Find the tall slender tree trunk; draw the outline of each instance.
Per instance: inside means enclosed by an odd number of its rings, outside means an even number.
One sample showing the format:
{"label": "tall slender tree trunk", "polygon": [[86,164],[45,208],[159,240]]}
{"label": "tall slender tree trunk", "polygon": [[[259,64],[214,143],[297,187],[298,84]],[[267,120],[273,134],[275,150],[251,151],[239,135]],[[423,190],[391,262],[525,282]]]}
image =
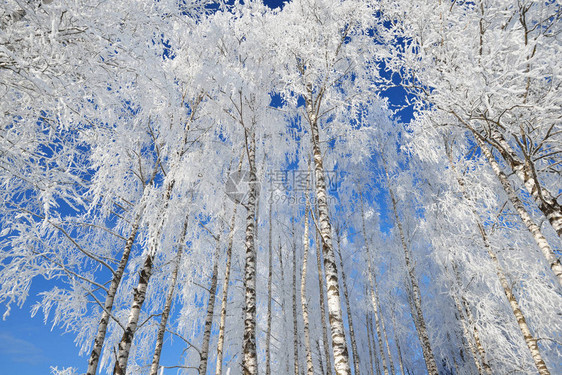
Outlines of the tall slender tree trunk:
{"label": "tall slender tree trunk", "polygon": [[[225,332],[226,318],[228,299],[228,294],[232,261],[232,254],[234,237],[235,231],[236,217],[238,204],[235,201],[229,227],[228,244],[227,242],[225,273],[222,287],[221,310],[218,336],[217,347],[216,364],[215,375],[222,375],[222,366],[224,346]],[[243,165],[243,155],[242,153],[238,166],[238,173],[240,173]]]}
{"label": "tall slender tree trunk", "polygon": [[394,308],[392,312],[392,317],[391,322],[392,320],[392,326],[395,338],[395,341],[397,349],[398,358],[400,371],[401,375],[405,375],[403,360],[401,351],[401,347],[399,341],[398,335],[396,330],[396,326]]}
{"label": "tall slender tree trunk", "polygon": [[318,123],[318,114],[319,106],[313,109],[313,101],[309,98],[306,105],[307,113],[311,130],[311,137],[315,169],[316,185],[316,196],[319,215],[319,223],[322,240],[322,249],[324,257],[324,267],[326,275],[327,298],[332,339],[332,348],[334,356],[334,365],[337,375],[350,375],[351,371],[345,336],[345,328],[343,323],[337,270],[332,242],[331,233],[332,229],[328,209],[327,195],[323,162],[323,157],[320,149],[320,145]]}
{"label": "tall slender tree trunk", "polygon": [[369,356],[368,367],[370,375],[374,375],[373,367],[374,361],[375,363],[373,356],[373,350],[371,340],[371,333],[369,327],[369,322],[368,313],[365,313],[365,324],[367,335],[368,350]]}
{"label": "tall slender tree trunk", "polygon": [[[500,282],[519,327],[523,335],[524,340],[530,351],[531,356],[540,375],[551,375],[540,353],[536,338],[532,334],[516,298],[506,277],[498,259],[490,244],[489,239],[484,226],[479,219],[477,213],[473,210],[477,225],[485,247],[495,267]],[[535,225],[524,208],[522,203],[516,195],[507,178],[493,157],[490,151],[480,138],[476,137],[478,143],[500,181],[512,203],[517,209],[520,215],[528,215],[526,219],[531,221],[531,224]],[[468,199],[464,187],[464,182],[454,167],[451,156],[449,154],[449,161],[456,175],[465,199]],[[542,236],[539,229],[538,233]]]}
{"label": "tall slender tree trunk", "polygon": [[[314,370],[312,358],[312,352],[310,340],[309,320],[308,309],[308,304],[306,296],[306,286],[307,268],[309,248],[310,247],[309,238],[309,212],[310,208],[308,196],[306,200],[305,213],[304,233],[303,240],[304,249],[303,254],[303,259],[300,290],[301,296],[301,301],[303,320],[304,337],[306,354],[307,375],[314,375]],[[308,180],[307,182],[307,191],[308,189]]]}
{"label": "tall slender tree trunk", "polygon": [[320,235],[321,234],[317,233],[316,240],[316,253],[318,274],[319,294],[319,302],[320,306],[321,318],[323,341],[324,354],[326,361],[326,374],[331,375],[332,371],[331,356],[329,347],[330,345],[327,332],[326,313],[324,287],[323,278],[323,274],[321,256],[321,248]]}
{"label": "tall slender tree trunk", "polygon": [[293,337],[294,371],[294,375],[299,375],[299,359],[298,331],[298,327],[297,300],[297,287],[296,283],[297,275],[297,270],[296,241],[295,237],[296,235],[294,223],[294,219],[293,217],[292,225],[292,229],[293,245],[292,250],[293,256],[292,263],[292,303],[293,325]]}
{"label": "tall slender tree trunk", "polygon": [[97,333],[94,341],[94,345],[88,363],[88,367],[86,375],[96,375],[102,348],[104,343],[108,325],[116,294],[124,273],[125,268],[128,262],[132,248],[138,232],[145,208],[144,195],[148,191],[147,187],[152,186],[160,166],[159,159],[155,164],[153,171],[148,181],[144,186],[143,191],[143,197],[141,197],[141,207],[138,212],[133,221],[131,232],[125,244],[125,247],[117,270],[114,272],[105,302]]}
{"label": "tall slender tree trunk", "polygon": [[157,375],[159,367],[160,360],[163,344],[165,334],[168,320],[173,302],[181,260],[185,244],[185,240],[188,224],[188,219],[186,216],[178,244],[178,250],[174,262],[174,268],[171,277],[169,290],[166,296],[165,305],[162,314],[157,334],[157,338],[150,371],[150,375]]}
{"label": "tall slender tree trunk", "polygon": [[511,147],[502,134],[496,130],[492,130],[491,137],[497,146],[496,148],[500,153],[504,159],[519,178],[528,192],[532,197],[536,203],[539,209],[545,216],[558,235],[562,238],[562,205],[559,204],[556,199],[548,190],[541,186],[537,177],[532,161],[528,158],[523,161],[519,159],[516,153]]}
{"label": "tall slender tree trunk", "polygon": [[339,230],[336,227],[336,232],[338,249],[337,253],[339,257],[339,263],[341,271],[341,276],[345,302],[349,328],[351,347],[352,351],[352,355],[354,366],[354,375],[360,375],[360,367],[358,351],[355,336],[352,313],[347,285],[347,279],[345,271],[342,257],[341,252],[341,242]]}
{"label": "tall slender tree trunk", "polygon": [[380,323],[380,315],[378,307],[378,296],[377,296],[373,278],[370,259],[369,260],[368,270],[369,276],[369,280],[371,292],[371,300],[373,308],[373,313],[375,321],[375,326],[377,335],[379,352],[381,358],[384,375],[388,375],[389,373],[384,352],[383,340],[383,336]]}
{"label": "tall slender tree trunk", "polygon": [[[417,278],[415,274],[415,268],[410,258],[410,252],[407,245],[402,225],[398,215],[396,200],[392,189],[389,184],[388,189],[393,209],[396,224],[399,230],[400,238],[404,253],[405,261],[412,292],[412,298],[418,335],[422,346],[422,350],[429,375],[438,375],[438,370],[429,339],[429,336],[424,316],[423,317],[421,294]],[[385,168],[386,177],[388,182],[389,178],[388,173]]]}
{"label": "tall slender tree trunk", "polygon": [[[375,333],[373,327],[373,316],[369,316],[368,327],[368,329],[371,334],[373,347],[374,361],[376,373],[377,375],[381,375],[381,371],[380,366],[381,365],[379,357],[377,354],[377,341],[375,338]],[[384,358],[384,354],[380,348],[380,344],[379,346],[379,351],[381,355],[382,358]]]}
{"label": "tall slender tree trunk", "polygon": [[476,345],[473,340],[477,339],[470,332],[469,322],[467,320],[463,307],[462,307],[458,296],[454,295],[452,297],[456,308],[459,315],[458,320],[459,318],[463,333],[463,334],[472,355],[473,361],[478,371],[478,374],[483,375],[485,371],[481,362],[483,360],[477,350]]}
{"label": "tall slender tree trunk", "polygon": [[532,234],[534,239],[547,261],[559,284],[562,286],[562,265],[560,261],[556,256],[553,251],[538,225],[533,220],[514,190],[505,174],[501,169],[490,150],[484,143],[479,134],[474,133],[477,142],[482,151],[489,163],[492,169],[498,178],[510,201],[515,208],[524,224]]}
{"label": "tall slender tree trunk", "polygon": [[257,181],[255,161],[256,142],[253,128],[249,133],[245,129],[246,143],[249,165],[249,187],[247,209],[245,249],[244,287],[245,291],[244,316],[243,355],[242,366],[244,375],[256,375],[258,372],[258,367],[256,345],[256,261],[255,236],[257,192]]}
{"label": "tall slender tree trunk", "polygon": [[143,210],[140,210],[133,222],[130,235],[127,239],[125,246],[118,268],[114,273],[111,282],[104,304],[104,308],[102,314],[98,327],[97,333],[94,341],[94,345],[88,362],[88,367],[86,375],[95,375],[97,371],[98,365],[110,318],[116,294],[124,273],[125,268],[128,262],[132,248],[138,232]]}
{"label": "tall slender tree trunk", "polygon": [[360,190],[359,197],[360,195],[360,204],[362,223],[362,232],[365,244],[365,249],[367,260],[367,270],[370,287],[370,293],[374,316],[380,353],[383,369],[385,375],[389,374],[385,356],[384,353],[383,341],[383,336],[381,328],[381,316],[379,311],[378,294],[376,286],[376,276],[372,267],[372,261],[366,229],[363,196]]}
{"label": "tall slender tree trunk", "polygon": [[[463,295],[459,296],[453,294],[453,300],[457,309],[461,323],[462,329],[477,368],[480,374],[493,375],[490,366],[487,361],[485,350],[481,342],[479,332],[474,320],[469,303]],[[452,267],[455,277],[456,285],[460,288],[462,284],[460,275],[457,268],[456,264],[452,261]],[[456,174],[456,169],[452,162],[452,158],[449,159],[452,168]],[[463,197],[468,200],[466,193],[463,188]],[[457,178],[460,182],[460,177],[457,173]],[[474,209],[472,215],[477,215]],[[480,220],[476,216],[475,216],[476,220]]]}
{"label": "tall slender tree trunk", "polygon": [[[282,247],[280,243],[280,238],[279,243],[278,253],[280,265],[281,279],[282,292],[281,299],[281,309],[283,313],[284,325],[284,331],[283,329],[284,338],[283,342],[289,342],[288,327],[289,327],[288,318],[288,314],[286,314],[286,299],[285,286],[286,286],[284,270],[283,259]],[[290,357],[289,352],[286,352],[285,367],[285,373],[290,375]]]}
{"label": "tall slender tree trunk", "polygon": [[207,374],[207,370],[209,347],[214,313],[214,309],[216,298],[216,293],[218,281],[218,266],[221,246],[220,235],[218,235],[216,239],[217,243],[213,261],[213,267],[209,292],[209,298],[206,317],[204,327],[203,340],[200,352],[200,362],[198,372],[203,375]]}
{"label": "tall slender tree trunk", "polygon": [[320,370],[320,374],[322,375],[326,375],[327,373],[328,372],[324,371],[324,365],[322,359],[322,354],[320,348],[320,341],[319,337],[316,341],[317,352],[318,356]]}
{"label": "tall slender tree trunk", "polygon": [[163,201],[163,205],[158,216],[157,230],[154,237],[150,239],[150,245],[142,268],[139,274],[139,280],[137,286],[134,290],[133,303],[130,310],[127,325],[118,346],[118,350],[117,357],[113,371],[115,375],[125,375],[131,346],[136,332],[141,309],[145,300],[148,284],[152,275],[153,267],[153,261],[158,249],[158,243],[164,224],[164,215],[167,210],[173,188],[175,184],[175,179],[169,179],[166,185]]}
{"label": "tall slender tree trunk", "polygon": [[114,367],[114,375],[125,375],[131,345],[136,331],[141,308],[145,299],[148,283],[152,274],[153,259],[153,255],[147,254],[142,268],[140,272],[138,284],[134,291],[134,298],[129,316],[127,325],[118,347],[119,347],[118,355]]}
{"label": "tall slender tree trunk", "polygon": [[[383,334],[389,362],[390,373],[393,375],[395,374],[395,369],[392,357],[392,353],[390,347],[388,338],[384,322],[384,315],[382,312],[382,308],[380,304],[380,301],[377,297],[377,302],[379,302],[379,307],[381,326]],[[377,296],[379,295],[377,282],[375,277],[374,280],[375,291]]]}
{"label": "tall slender tree trunk", "polygon": [[466,313],[467,320],[469,327],[472,327],[472,331],[475,343],[475,345],[479,355],[485,374],[492,375],[493,373],[489,364],[486,358],[486,353],[481,341],[478,329],[475,322],[467,300],[463,297],[460,298],[462,302]]}
{"label": "tall slender tree trunk", "polygon": [[[150,245],[142,268],[139,275],[139,282],[134,290],[133,303],[130,310],[127,325],[118,346],[118,351],[113,373],[116,375],[125,375],[130,350],[137,328],[138,321],[141,310],[145,300],[148,283],[152,274],[153,258],[157,252],[157,245],[161,235],[165,220],[164,216],[169,204],[171,194],[175,184],[175,178],[170,178],[165,183],[163,199],[163,203],[157,218],[157,227],[156,234],[149,241]],[[184,153],[191,125],[196,115],[198,106],[203,99],[203,95],[199,95],[191,105],[192,109],[188,119],[185,124],[181,142],[179,147],[171,159],[170,166],[170,170],[174,170],[179,163]]]}
{"label": "tall slender tree trunk", "polygon": [[272,316],[272,284],[273,274],[272,257],[273,253],[272,248],[272,204],[270,201],[269,208],[269,227],[268,250],[268,278],[267,287],[268,291],[267,310],[267,323],[265,348],[266,362],[266,375],[271,375],[271,352],[270,348],[271,344]]}
{"label": "tall slender tree trunk", "polygon": [[488,247],[489,254],[496,268],[496,272],[499,278],[505,294],[522,333],[526,344],[528,347],[535,365],[540,375],[551,375],[540,353],[536,338],[532,334],[529,328],[515,296],[499,262],[495,253]]}

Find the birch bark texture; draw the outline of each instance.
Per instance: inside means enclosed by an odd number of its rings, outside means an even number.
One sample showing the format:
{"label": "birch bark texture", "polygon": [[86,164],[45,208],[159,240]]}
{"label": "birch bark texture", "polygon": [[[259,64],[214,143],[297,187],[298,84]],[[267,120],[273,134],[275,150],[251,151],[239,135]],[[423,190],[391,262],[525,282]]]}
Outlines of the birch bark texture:
{"label": "birch bark texture", "polygon": [[320,232],[322,243],[322,250],[324,258],[324,268],[326,276],[327,298],[330,325],[332,336],[332,346],[334,358],[334,367],[337,375],[350,375],[351,371],[345,336],[345,329],[342,318],[341,301],[338,280],[338,276],[331,234],[332,230],[328,209],[324,167],[323,166],[323,157],[320,148],[319,132],[317,118],[319,108],[314,108],[310,97],[307,101],[307,111],[311,132],[311,136],[315,174],[317,207],[319,214],[319,220]]}
{"label": "birch bark texture", "polygon": [[[309,247],[310,249],[309,236],[309,219],[310,203],[307,195],[306,199],[305,210],[305,218],[303,240],[303,258],[300,289],[301,297],[301,304],[303,320],[304,340],[306,355],[307,375],[314,375],[314,368],[312,358],[312,353],[310,333],[309,322],[308,303],[307,298],[306,287]],[[307,192],[309,187],[309,182],[307,179]]]}
{"label": "birch bark texture", "polygon": [[246,207],[247,211],[246,224],[245,251],[244,282],[245,295],[244,310],[244,324],[242,371],[244,375],[256,375],[258,372],[258,366],[256,346],[256,260],[255,237],[257,190],[257,181],[255,161],[256,143],[254,130],[245,129],[246,144],[249,168],[249,184],[248,199]]}
{"label": "birch bark texture", "polygon": [[562,287],[562,264],[555,254],[547,240],[544,236],[539,226],[535,223],[517,194],[491,152],[484,142],[479,134],[474,133],[476,141],[500,182],[510,201],[516,210],[524,224],[532,235],[558,282]]}
{"label": "birch bark texture", "polygon": [[[499,280],[526,344],[530,351],[531,356],[540,375],[549,375],[550,373],[540,352],[538,345],[538,341],[533,335],[522,312],[517,299],[513,292],[509,282],[495,252],[492,248],[487,233],[483,224],[480,220],[476,211],[472,210],[485,248],[495,268]],[[519,205],[519,214],[525,214],[526,212],[506,177],[493,157],[491,152],[480,139],[479,145],[491,165],[514,206]],[[457,178],[457,181],[462,191],[464,199],[470,201],[466,193],[464,181],[456,169],[452,160],[452,156],[449,152],[449,162],[451,167]],[[479,345],[479,352],[484,356],[484,349]],[[486,372],[492,372],[485,361],[485,365]],[[469,308],[467,305],[467,310],[469,313]],[[485,360],[485,356],[481,358]]]}
{"label": "birch bark texture", "polygon": [[414,266],[411,260],[410,253],[400,218],[399,219],[397,204],[393,189],[390,186],[390,179],[385,166],[385,172],[388,183],[389,183],[388,190],[391,200],[395,222],[399,231],[400,240],[404,253],[404,257],[409,280],[412,291],[412,300],[415,314],[414,318],[424,357],[427,369],[430,375],[438,375],[438,370],[429,339],[429,335],[422,309],[421,293]]}
{"label": "birch bark texture", "polygon": [[343,289],[346,308],[350,338],[353,362],[354,364],[354,374],[360,375],[360,366],[359,357],[353,322],[353,314],[351,308],[351,304],[349,299],[349,295],[347,283],[347,279],[345,271],[344,266],[342,255],[341,244],[341,238],[340,229],[336,227],[336,239],[338,247],[337,251],[341,273],[342,285]]}
{"label": "birch bark texture", "polygon": [[[221,309],[217,345],[217,349],[215,375],[222,375],[222,369],[224,350],[225,333],[228,302],[228,293],[230,282],[230,278],[232,263],[232,258],[236,221],[238,204],[235,203],[232,210],[232,214],[229,225],[229,231],[226,250],[226,260],[223,283],[222,286]],[[237,172],[240,174],[243,164],[243,157],[244,153],[242,153],[238,166]]]}
{"label": "birch bark texture", "polygon": [[188,227],[188,218],[186,216],[178,244],[178,248],[176,256],[174,260],[174,268],[173,268],[168,292],[166,296],[164,308],[162,312],[161,319],[157,334],[157,338],[150,371],[150,375],[157,375],[162,351],[165,333],[174,297],[180,267],[185,244],[185,239]]}
{"label": "birch bark texture", "polygon": [[203,334],[203,340],[200,353],[200,362],[198,370],[200,374],[206,374],[208,361],[210,340],[214,314],[214,309],[216,298],[218,279],[218,265],[220,257],[220,252],[222,244],[220,238],[220,234],[215,237],[217,243],[213,260],[213,267],[211,277],[211,284],[209,290],[209,296]]}
{"label": "birch bark texture", "polygon": [[293,326],[293,356],[294,374],[299,375],[300,371],[299,370],[300,365],[299,362],[298,317],[297,310],[297,265],[297,250],[296,241],[295,222],[296,218],[293,216],[292,223],[292,268],[292,304]]}
{"label": "birch bark texture", "polygon": [[273,253],[272,234],[273,230],[272,213],[272,202],[270,202],[269,207],[269,224],[268,247],[268,262],[267,301],[267,321],[265,346],[266,364],[266,369],[265,371],[266,375],[271,375],[271,346],[272,324],[272,292],[273,270]]}
{"label": "birch bark texture", "polygon": [[316,253],[317,265],[318,283],[319,293],[320,317],[322,328],[322,339],[324,352],[323,354],[326,361],[326,374],[332,375],[332,365],[330,351],[330,344],[328,336],[328,330],[326,320],[326,306],[325,299],[324,284],[323,280],[324,276],[322,265],[322,261],[320,233],[317,231],[316,240]]}
{"label": "birch bark texture", "polygon": [[171,196],[175,183],[175,179],[171,178],[166,183],[162,206],[159,213],[157,227],[155,233],[151,239],[149,247],[142,267],[139,273],[139,280],[136,287],[133,292],[133,301],[130,310],[127,324],[121,340],[118,345],[118,351],[113,372],[116,375],[125,375],[131,346],[136,332],[139,318],[142,307],[145,301],[148,284],[152,275],[154,257],[158,250],[158,244],[164,224],[164,214],[168,207]]}
{"label": "birch bark texture", "polygon": [[138,232],[142,215],[142,209],[134,220],[130,234],[126,242],[125,246],[119,265],[112,278],[109,290],[107,294],[102,313],[98,327],[96,336],[94,340],[94,344],[88,363],[87,375],[95,375],[97,371],[99,361],[108,326],[115,297],[129,259],[130,254]]}

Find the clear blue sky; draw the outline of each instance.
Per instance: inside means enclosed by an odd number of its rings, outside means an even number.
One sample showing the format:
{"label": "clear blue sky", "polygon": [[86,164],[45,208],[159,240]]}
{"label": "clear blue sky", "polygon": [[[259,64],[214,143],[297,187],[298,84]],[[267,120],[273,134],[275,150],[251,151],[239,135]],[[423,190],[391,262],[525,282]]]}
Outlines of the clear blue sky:
{"label": "clear blue sky", "polygon": [[[43,316],[40,312],[34,318],[30,317],[31,306],[36,302],[35,295],[42,290],[41,281],[38,277],[32,284],[30,295],[22,309],[13,306],[9,317],[4,321],[0,321],[0,375],[37,375],[50,373],[50,366],[67,367],[78,367],[85,370],[87,359],[78,356],[78,349],[73,342],[74,337],[69,334],[63,335],[61,330],[55,327],[51,331],[51,325],[44,325]],[[5,306],[0,307],[1,316],[6,310]]]}

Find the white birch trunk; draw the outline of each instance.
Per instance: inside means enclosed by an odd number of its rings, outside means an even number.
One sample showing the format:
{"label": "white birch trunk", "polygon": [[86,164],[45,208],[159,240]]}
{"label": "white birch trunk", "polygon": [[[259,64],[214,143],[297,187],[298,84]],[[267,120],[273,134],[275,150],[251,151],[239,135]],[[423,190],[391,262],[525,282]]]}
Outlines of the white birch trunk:
{"label": "white birch trunk", "polygon": [[111,282],[104,304],[104,308],[102,314],[98,327],[97,333],[94,341],[94,345],[88,362],[88,367],[86,375],[96,375],[102,348],[104,343],[108,325],[116,294],[124,273],[125,268],[128,262],[131,251],[139,228],[142,215],[142,209],[134,219],[130,235],[127,239],[125,246],[118,268],[114,273]]}
{"label": "white birch trunk", "polygon": [[215,375],[222,375],[222,366],[225,331],[226,317],[228,297],[228,293],[232,260],[233,239],[234,239],[237,205],[235,204],[233,209],[233,213],[231,219],[228,240],[226,255],[226,260],[225,273],[222,290],[221,309],[217,347],[216,366]]}
{"label": "white birch trunk", "polygon": [[293,241],[292,277],[292,303],[293,325],[293,337],[294,371],[294,375],[299,375],[299,365],[298,338],[297,305],[297,287],[296,283],[297,273],[297,264],[296,249],[295,236],[294,219],[292,231]]}
{"label": "white birch trunk", "polygon": [[533,198],[539,209],[545,216],[556,232],[562,238],[562,205],[559,204],[556,199],[548,190],[541,186],[532,163],[529,159],[521,160],[502,135],[496,130],[491,131],[491,138],[497,143],[498,147],[496,147],[504,159],[519,178],[527,191]]}
{"label": "white birch trunk", "polygon": [[267,312],[267,322],[265,350],[266,356],[266,375],[271,375],[271,353],[270,349],[271,341],[272,317],[272,278],[273,274],[272,257],[273,252],[272,249],[272,203],[270,203],[269,208],[269,218],[268,261],[268,282],[267,287],[268,291]]}
{"label": "white birch trunk", "polygon": [[459,318],[463,332],[463,334],[472,355],[473,361],[478,371],[478,375],[483,375],[484,371],[480,356],[476,348],[476,344],[474,343],[475,337],[470,333],[469,324],[465,316],[464,310],[461,306],[458,296],[454,295],[452,297],[456,308],[459,315]]}
{"label": "white birch trunk", "polygon": [[326,361],[326,374],[331,375],[332,371],[331,356],[329,348],[330,344],[327,332],[326,313],[325,301],[324,284],[322,280],[324,275],[323,275],[321,255],[321,244],[320,235],[321,234],[317,233],[316,240],[316,253],[318,274],[319,294],[319,301],[321,313],[321,318],[323,341],[324,354]]}
{"label": "white birch trunk", "polygon": [[[224,349],[225,328],[228,298],[228,293],[232,261],[232,253],[235,229],[237,209],[238,205],[234,204],[232,215],[229,227],[229,232],[227,244],[225,272],[222,289],[221,309],[217,347],[216,364],[215,375],[222,375],[222,365]],[[238,173],[240,173],[243,165],[243,155],[242,153],[238,166]]]}
{"label": "white birch trunk", "polygon": [[360,375],[360,366],[357,345],[355,337],[352,314],[347,285],[347,280],[342,257],[341,252],[340,232],[336,229],[338,249],[339,262],[341,271],[342,279],[342,283],[348,321],[350,336],[352,355],[354,366],[354,375]]}
{"label": "white birch trunk", "polygon": [[[422,346],[422,350],[429,375],[438,375],[438,368],[433,354],[425,321],[423,314],[422,307],[421,294],[417,278],[415,274],[414,264],[410,261],[410,252],[407,245],[401,222],[398,216],[396,200],[392,189],[388,186],[389,193],[391,200],[396,223],[399,230],[400,238],[404,253],[406,266],[412,291],[412,299],[415,315],[414,320],[415,318],[419,338]],[[388,172],[387,174],[387,181],[388,179]]]}
{"label": "white birch trunk", "polygon": [[395,333],[395,341],[397,349],[398,357],[400,372],[401,375],[405,375],[405,371],[403,361],[400,344],[399,341],[396,329],[395,316],[394,310],[393,309],[392,317],[391,321],[392,321],[393,330]]}
{"label": "white birch trunk", "polygon": [[118,347],[119,348],[117,357],[113,371],[114,375],[125,375],[131,346],[136,332],[140,312],[145,299],[148,283],[152,274],[153,257],[150,253],[147,254],[142,268],[140,272],[138,284],[134,291],[134,298],[129,315],[128,322]]}
{"label": "white birch trunk", "polygon": [[490,256],[496,266],[496,270],[505,294],[522,333],[526,344],[528,347],[535,365],[540,375],[551,375],[540,353],[536,338],[532,334],[526,322],[526,320],[520,308],[517,300],[505,275],[495,254],[490,248],[488,248]]}
{"label": "white birch trunk", "polygon": [[[453,294],[453,298],[458,310],[464,333],[470,349],[473,354],[476,365],[480,374],[486,373],[488,375],[492,375],[491,368],[486,358],[485,350],[480,340],[479,333],[474,321],[470,307],[464,296],[461,296],[462,308],[458,297]],[[458,172],[454,163],[451,150],[445,145],[446,151],[451,169],[455,174],[458,183],[460,187],[465,200],[470,201],[470,199],[467,194],[464,181]],[[472,213],[476,221],[481,233],[487,245],[487,236],[486,236],[478,214],[473,207],[472,209]],[[455,278],[458,286],[461,286],[460,276],[454,263],[453,264],[453,270],[455,274]],[[471,341],[469,331],[472,327],[472,338],[474,339],[474,343]],[[466,315],[466,321],[462,316]]]}
{"label": "white birch trunk", "polygon": [[[283,313],[284,324],[283,328],[283,333],[284,337],[282,342],[289,342],[288,333],[288,329],[289,325],[288,320],[288,315],[286,312],[286,297],[285,288],[286,284],[285,280],[283,260],[282,247],[279,243],[278,253],[280,265],[281,281],[282,290],[281,301],[281,309]],[[285,359],[285,373],[290,375],[290,363],[289,352],[286,352],[287,356]]]}
{"label": "white birch trunk", "polygon": [[374,361],[375,363],[373,356],[373,350],[371,340],[371,333],[369,327],[369,322],[368,313],[366,313],[365,316],[365,324],[367,335],[368,350],[369,356],[368,367],[370,375],[374,375],[373,367]]}
{"label": "white birch trunk", "polygon": [[486,358],[486,353],[481,341],[478,329],[475,322],[467,300],[463,297],[461,297],[462,302],[466,313],[467,320],[469,327],[472,327],[472,332],[474,339],[474,343],[480,359],[482,363],[482,367],[485,374],[489,375],[493,374],[490,366]]}
{"label": "white birch trunk", "polygon": [[[370,315],[368,323],[369,325],[368,329],[371,334],[373,347],[374,360],[376,373],[377,375],[381,375],[381,371],[380,367],[381,365],[379,357],[377,354],[377,341],[375,338],[375,333],[373,329],[373,320],[372,322],[373,317],[371,316]],[[381,350],[379,350],[380,354],[384,359],[384,355]],[[380,349],[380,345],[379,344],[379,349]]]}
{"label": "white birch trunk", "polygon": [[256,213],[257,187],[257,180],[255,162],[255,151],[256,147],[255,134],[252,129],[250,134],[246,133],[246,145],[248,157],[250,174],[247,210],[246,229],[245,248],[244,287],[245,291],[244,316],[243,352],[242,367],[244,375],[257,375],[258,369],[256,346],[256,253],[254,237],[255,237]]}
{"label": "white birch trunk", "polygon": [[217,238],[217,248],[216,246],[213,262],[213,267],[209,292],[209,298],[206,317],[204,327],[203,341],[201,346],[200,355],[200,362],[198,372],[203,375],[207,374],[207,369],[209,348],[215,303],[216,299],[216,292],[218,280],[218,267],[221,244],[219,235]]}
{"label": "white birch trunk", "polygon": [[174,297],[181,260],[185,244],[184,245],[188,224],[188,219],[186,216],[178,245],[178,250],[174,262],[175,264],[172,272],[169,290],[166,296],[165,305],[162,314],[158,330],[156,343],[150,371],[150,375],[157,375],[158,373],[159,365],[163,344],[166,328]]}
{"label": "white birch trunk", "polygon": [[[488,236],[483,225],[477,217],[477,224],[486,249],[495,267],[500,282],[519,327],[523,335],[524,340],[530,351],[531,356],[540,375],[551,375],[540,353],[537,341],[532,334],[526,322],[526,320],[519,306],[518,302],[504,273],[500,263],[490,245]],[[500,181],[512,203],[517,209],[520,215],[525,216],[527,220],[531,221],[530,225],[535,225],[524,208],[522,203],[513,190],[507,178],[493,157],[492,153],[486,146],[480,138],[476,135],[476,139],[482,151],[489,162]],[[457,179],[461,188],[464,188],[464,182],[457,173]],[[477,216],[477,212],[473,211],[473,215]],[[539,229],[538,233],[542,236]]]}
{"label": "white birch trunk", "polygon": [[320,340],[319,337],[316,341],[316,345],[318,358],[320,370],[320,374],[323,375],[327,374],[328,373],[324,371],[324,365],[322,359],[322,354],[320,348]]}
{"label": "white birch trunk", "polygon": [[[129,315],[127,324],[121,340],[118,346],[118,351],[114,369],[114,375],[125,375],[130,350],[137,328],[138,321],[142,305],[144,304],[148,283],[152,274],[153,258],[156,254],[157,250],[157,245],[164,223],[164,215],[169,203],[172,191],[175,184],[175,178],[170,178],[165,184],[163,200],[163,204],[157,217],[157,230],[155,236],[150,239],[149,249],[139,276],[139,281],[134,291],[134,298]],[[179,163],[183,154],[192,122],[197,112],[197,109],[203,98],[201,94],[191,105],[192,109],[188,120],[186,121],[180,146],[172,157],[170,164],[171,166],[170,170],[173,170]]]}
{"label": "white birch trunk", "polygon": [[172,179],[167,181],[163,201],[163,205],[158,216],[158,221],[156,234],[150,241],[150,245],[142,268],[139,274],[139,280],[137,286],[134,291],[133,303],[130,310],[127,324],[122,337],[118,345],[118,351],[113,373],[116,375],[125,375],[131,346],[137,329],[137,325],[141,310],[145,300],[148,284],[152,275],[153,259],[157,252],[157,246],[164,223],[163,216],[168,206],[172,191],[176,181]]}
{"label": "white birch trunk", "polygon": [[375,321],[375,326],[377,335],[379,352],[381,358],[384,375],[389,375],[389,371],[387,365],[384,350],[382,338],[382,333],[381,329],[379,312],[378,307],[378,298],[374,284],[371,267],[371,263],[369,259],[368,271],[369,275],[369,279],[371,294],[371,299]]}
{"label": "white birch trunk", "polygon": [[319,215],[319,223],[322,240],[322,250],[324,257],[324,267],[326,275],[327,298],[329,314],[329,319],[332,337],[332,347],[334,358],[334,365],[337,375],[350,375],[351,371],[345,336],[345,328],[343,323],[337,270],[331,236],[332,232],[330,219],[328,210],[327,195],[322,153],[320,149],[319,132],[317,120],[317,114],[313,107],[312,102],[309,98],[307,101],[307,112],[309,121],[311,128],[311,137],[315,169],[316,185],[316,196]]}
{"label": "white birch trunk", "polygon": [[548,263],[558,282],[562,287],[562,265],[560,261],[556,256],[553,251],[538,225],[533,220],[514,190],[505,174],[501,169],[499,165],[496,161],[492,153],[482,140],[479,135],[475,133],[475,138],[478,144],[489,163],[492,169],[498,178],[510,201],[518,213],[522,221],[529,230],[542,253]]}
{"label": "white birch trunk", "polygon": [[[384,322],[384,315],[383,315],[381,310],[382,310],[380,303],[379,302],[379,307],[381,326],[383,334],[389,362],[390,372],[390,373],[394,375],[395,373],[394,363],[393,363],[391,350],[390,347],[386,330]],[[379,294],[378,291],[378,286],[375,278],[374,277],[375,291],[378,297]]]}
{"label": "white birch trunk", "polygon": [[365,248],[367,259],[367,270],[370,289],[371,302],[375,319],[375,324],[382,363],[384,375],[388,375],[389,373],[384,353],[383,342],[383,336],[381,328],[381,317],[379,312],[378,293],[376,286],[376,276],[372,267],[372,261],[371,254],[367,237],[365,218],[363,196],[360,191],[360,203],[362,223],[362,232],[365,244]]}
{"label": "white birch trunk", "polygon": [[[308,197],[307,196],[305,211],[305,220],[304,227],[303,246],[304,248],[300,290],[301,296],[301,302],[303,319],[304,339],[306,353],[307,375],[314,375],[314,370],[312,358],[312,353],[310,341],[308,306],[306,295],[306,287],[307,267],[309,248],[310,247],[309,240],[309,210],[310,210]],[[307,191],[308,189],[308,180],[307,182]]]}

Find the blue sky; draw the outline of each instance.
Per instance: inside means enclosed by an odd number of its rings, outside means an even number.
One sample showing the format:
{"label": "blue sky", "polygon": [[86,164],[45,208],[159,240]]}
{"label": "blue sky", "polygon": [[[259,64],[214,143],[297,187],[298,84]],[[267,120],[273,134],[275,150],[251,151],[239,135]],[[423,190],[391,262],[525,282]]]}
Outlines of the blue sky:
{"label": "blue sky", "polygon": [[[62,331],[56,327],[51,330],[51,325],[44,325],[43,316],[40,312],[34,318],[30,317],[31,306],[36,302],[34,297],[41,289],[41,280],[35,280],[31,288],[30,297],[21,309],[16,306],[12,306],[11,315],[4,321],[0,321],[0,374],[27,375],[50,374],[50,366],[67,367],[78,367],[85,370],[87,359],[78,356],[79,350],[74,344],[72,335],[68,334],[64,335]],[[2,315],[6,310],[3,305],[0,311]]]}

